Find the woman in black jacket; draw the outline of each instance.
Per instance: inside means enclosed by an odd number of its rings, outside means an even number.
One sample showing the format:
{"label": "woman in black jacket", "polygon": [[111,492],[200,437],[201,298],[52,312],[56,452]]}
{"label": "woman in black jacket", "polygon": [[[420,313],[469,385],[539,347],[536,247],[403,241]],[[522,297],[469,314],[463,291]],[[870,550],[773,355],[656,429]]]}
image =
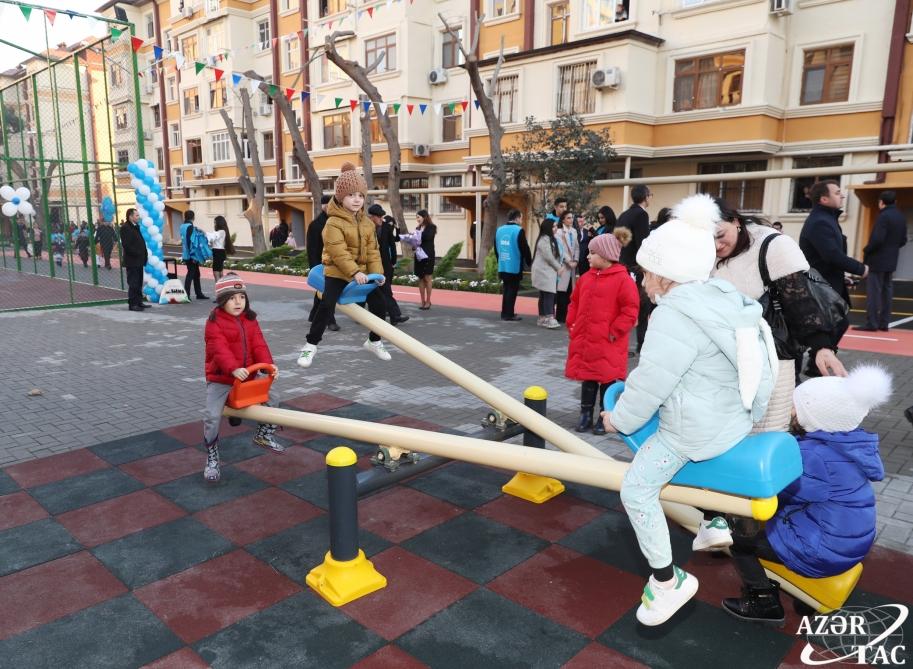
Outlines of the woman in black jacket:
{"label": "woman in black jacket", "polygon": [[431,309],[431,299],[433,276],[435,261],[435,252],[434,241],[437,229],[427,210],[422,209],[416,213],[417,225],[416,232],[421,232],[421,240],[420,247],[427,257],[423,260],[415,260],[414,270],[419,279],[419,290],[422,303],[419,309],[426,310]]}

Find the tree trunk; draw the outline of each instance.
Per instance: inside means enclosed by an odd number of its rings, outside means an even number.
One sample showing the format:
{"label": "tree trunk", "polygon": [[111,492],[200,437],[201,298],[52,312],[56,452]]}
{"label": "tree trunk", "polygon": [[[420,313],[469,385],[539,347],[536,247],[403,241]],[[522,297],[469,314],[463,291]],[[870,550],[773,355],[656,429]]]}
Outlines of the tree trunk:
{"label": "tree trunk", "polygon": [[[373,173],[373,160],[371,144],[371,121],[369,113],[362,113],[360,116],[360,125],[361,145],[362,161],[364,176],[368,190],[374,190]],[[359,96],[360,108],[364,109],[362,102],[367,99],[365,96]],[[370,205],[371,199],[366,197],[366,203]]]}

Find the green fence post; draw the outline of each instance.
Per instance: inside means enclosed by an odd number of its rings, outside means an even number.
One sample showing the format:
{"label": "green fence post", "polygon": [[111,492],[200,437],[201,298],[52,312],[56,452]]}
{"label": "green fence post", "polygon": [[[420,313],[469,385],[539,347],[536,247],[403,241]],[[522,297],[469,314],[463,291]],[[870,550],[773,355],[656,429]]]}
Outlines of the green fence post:
{"label": "green fence post", "polygon": [[[44,191],[46,183],[47,185],[43,144],[43,140],[41,127],[40,108],[38,102],[38,90],[35,76],[33,75],[31,79],[35,112],[37,136],[38,140],[37,143],[39,158],[39,165],[40,191]],[[48,192],[39,192],[36,196],[41,198],[41,203],[45,225],[45,238],[48,254],[49,272],[51,277],[55,278],[56,274],[54,266],[53,255],[53,246],[50,231],[50,210],[48,206]]]}
{"label": "green fence post", "polygon": [[91,188],[88,170],[88,159],[85,123],[82,101],[82,88],[78,54],[74,54],[73,59],[75,75],[75,82],[77,97],[78,115],[81,140],[81,152],[83,164],[83,178],[84,196],[87,212],[88,233],[90,246],[89,253],[92,265],[92,280],[94,285],[98,286],[98,271],[96,255],[92,243],[95,239],[95,233],[93,211],[90,200],[91,194]]}

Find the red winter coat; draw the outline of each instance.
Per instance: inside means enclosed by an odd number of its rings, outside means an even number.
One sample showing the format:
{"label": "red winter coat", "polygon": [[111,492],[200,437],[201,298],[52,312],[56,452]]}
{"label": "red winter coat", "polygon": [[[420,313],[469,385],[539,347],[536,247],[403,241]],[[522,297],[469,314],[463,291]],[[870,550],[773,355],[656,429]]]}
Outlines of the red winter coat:
{"label": "red winter coat", "polygon": [[243,314],[239,317],[230,316],[223,308],[216,308],[214,321],[207,319],[205,327],[205,368],[207,381],[230,385],[234,383],[233,371],[241,367],[246,367],[258,363],[273,363],[270,351],[257,321]]}
{"label": "red winter coat", "polygon": [[581,276],[573,292],[566,321],[570,336],[565,376],[570,379],[603,383],[625,379],[627,374],[629,334],[637,320],[639,305],[639,295],[636,285],[623,264],[617,263],[608,268],[600,270],[593,268]]}

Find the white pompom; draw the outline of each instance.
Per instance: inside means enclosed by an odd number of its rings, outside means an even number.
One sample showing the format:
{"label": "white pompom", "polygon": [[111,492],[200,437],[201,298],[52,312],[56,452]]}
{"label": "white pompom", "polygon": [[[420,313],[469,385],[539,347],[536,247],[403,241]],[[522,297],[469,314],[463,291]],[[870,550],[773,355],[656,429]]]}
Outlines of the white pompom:
{"label": "white pompom", "polygon": [[713,232],[715,225],[720,222],[721,216],[719,208],[710,195],[704,194],[696,194],[686,198],[674,206],[672,214],[673,219],[698,229]]}
{"label": "white pompom", "polygon": [[851,395],[867,412],[877,406],[884,403],[889,399],[892,392],[892,377],[882,367],[872,364],[864,364],[858,366],[849,372],[848,376],[845,380],[847,393]]}

